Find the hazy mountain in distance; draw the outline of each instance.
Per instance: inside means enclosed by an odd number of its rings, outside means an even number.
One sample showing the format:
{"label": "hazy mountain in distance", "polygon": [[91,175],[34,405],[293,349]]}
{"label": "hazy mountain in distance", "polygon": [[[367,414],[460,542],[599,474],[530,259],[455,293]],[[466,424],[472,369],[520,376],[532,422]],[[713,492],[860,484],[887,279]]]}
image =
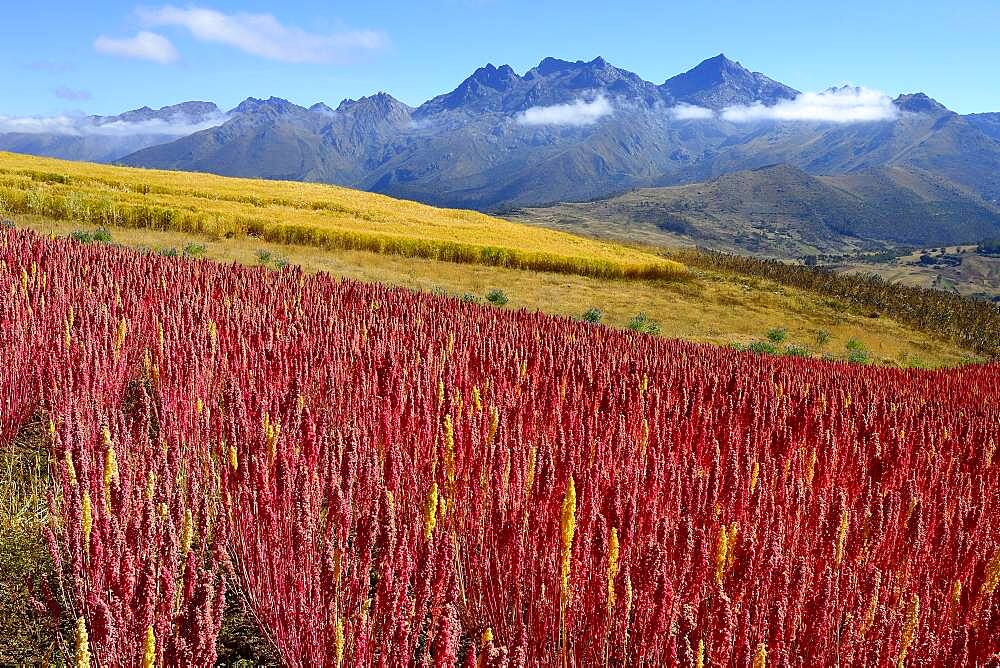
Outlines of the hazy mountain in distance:
{"label": "hazy mountain in distance", "polygon": [[[155,109],[144,107],[113,116],[66,117],[15,123],[0,117],[0,150],[4,150],[66,159],[102,162],[110,162],[146,147],[166,143],[213,125],[221,124],[226,118],[213,102],[192,101]],[[21,130],[17,125],[32,126]]]}

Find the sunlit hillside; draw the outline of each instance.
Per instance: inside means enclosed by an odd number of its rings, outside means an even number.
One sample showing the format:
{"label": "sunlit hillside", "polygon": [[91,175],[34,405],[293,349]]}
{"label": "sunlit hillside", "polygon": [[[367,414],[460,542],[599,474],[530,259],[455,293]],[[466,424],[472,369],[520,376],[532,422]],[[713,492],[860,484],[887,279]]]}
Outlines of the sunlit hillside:
{"label": "sunlit hillside", "polygon": [[340,249],[367,250],[388,254],[602,277],[670,278],[684,274],[683,265],[627,247],[514,223],[467,210],[450,210],[334,186],[293,182],[225,178],[206,174],[147,170],[48,159],[0,152],[0,209],[13,214],[36,214],[59,220],[70,220],[86,224],[197,233],[215,238],[254,237],[269,241]]}

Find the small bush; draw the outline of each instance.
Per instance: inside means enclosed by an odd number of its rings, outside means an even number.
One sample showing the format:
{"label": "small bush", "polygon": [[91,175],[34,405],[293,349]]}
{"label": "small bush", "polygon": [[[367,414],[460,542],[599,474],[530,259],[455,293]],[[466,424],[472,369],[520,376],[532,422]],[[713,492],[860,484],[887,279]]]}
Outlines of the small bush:
{"label": "small bush", "polygon": [[632,318],[626,326],[629,329],[637,332],[654,335],[660,334],[660,327],[658,322],[650,318],[644,313],[639,313]]}
{"label": "small bush", "polygon": [[180,253],[176,247],[164,247],[157,250],[156,253],[164,257],[178,257]]}
{"label": "small bush", "polygon": [[4,218],[0,223],[0,228],[7,229],[15,229],[15,223],[13,220]]}
{"label": "small bush", "polygon": [[476,295],[469,293],[465,293],[459,298],[462,303],[469,304],[477,304],[481,302],[480,298]]}
{"label": "small bush", "polygon": [[803,346],[791,344],[785,347],[784,354],[787,356],[804,358],[808,358],[812,356],[811,351]]}
{"label": "small bush", "polygon": [[112,236],[109,230],[103,227],[97,227],[92,234],[92,241],[100,243],[112,243]]}
{"label": "small bush", "polygon": [[846,349],[850,351],[865,351],[865,346],[861,341],[856,338],[851,338],[845,345]]}
{"label": "small bush", "polygon": [[767,333],[767,339],[773,343],[777,344],[782,343],[787,339],[787,330],[783,328],[772,328]]}
{"label": "small bush", "polygon": [[194,243],[189,243],[183,247],[183,253],[186,257],[195,258],[199,258],[204,256],[207,250],[206,245]]}
{"label": "small bush", "polygon": [[831,338],[831,335],[829,331],[822,329],[816,331],[815,336],[815,341],[818,346],[822,347],[828,344]]}
{"label": "small bush", "polygon": [[272,260],[272,264],[276,269],[280,270],[285,268],[289,266],[289,261],[284,256],[276,255]]}
{"label": "small bush", "polygon": [[760,354],[778,354],[778,349],[771,341],[757,341],[751,343],[746,346],[746,350]]}
{"label": "small bush", "polygon": [[583,321],[593,324],[599,324],[603,317],[603,313],[600,309],[592,307],[585,312],[582,317]]}
{"label": "small bush", "polygon": [[260,249],[255,253],[259,263],[263,265],[268,265],[271,261],[273,257],[273,253],[264,249]]}
{"label": "small bush", "polygon": [[869,360],[869,355],[867,351],[863,349],[850,350],[847,358],[849,362],[859,364],[866,364]]}
{"label": "small bush", "polygon": [[74,240],[81,243],[89,243],[93,240],[93,236],[91,232],[85,230],[81,230],[77,229],[72,231],[69,236]]}
{"label": "small bush", "polygon": [[509,299],[503,291],[499,289],[492,289],[487,293],[486,300],[490,303],[496,306],[503,306],[509,303]]}

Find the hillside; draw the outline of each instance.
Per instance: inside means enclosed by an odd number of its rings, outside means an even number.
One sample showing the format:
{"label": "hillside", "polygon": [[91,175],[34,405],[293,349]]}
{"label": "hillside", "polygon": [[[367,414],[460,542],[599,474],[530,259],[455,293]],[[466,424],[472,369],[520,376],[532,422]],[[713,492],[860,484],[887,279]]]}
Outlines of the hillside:
{"label": "hillside", "polygon": [[512,219],[599,237],[656,244],[693,244],[724,250],[790,258],[821,254],[845,254],[902,246],[926,246],[976,242],[1000,234],[1000,209],[965,189],[942,178],[917,169],[879,168],[831,176],[813,176],[791,165],[781,164],[724,175],[704,183],[662,188],[644,188],[606,199],[513,211]]}
{"label": "hillside", "polygon": [[[703,267],[695,272],[677,271],[682,265],[644,251],[495,219],[475,213],[443,210],[330,186],[221,178],[213,176],[108,167],[0,154],[0,199],[16,225],[51,234],[90,238],[95,227],[104,225],[113,241],[171,254],[190,252],[223,261],[277,266],[291,262],[307,270],[449,294],[483,302],[492,291],[501,291],[510,308],[524,308],[577,318],[594,308],[602,322],[619,327],[656,325],[662,335],[724,345],[760,342],[771,329],[786,329],[786,343],[815,355],[848,358],[847,342],[860,340],[871,359],[902,365],[955,364],[974,349],[950,343],[954,335],[926,331],[895,321],[890,313],[870,319],[871,307],[763,279]],[[331,230],[378,234],[379,243],[354,243],[351,236],[326,237]],[[492,245],[490,254],[458,254],[452,250],[482,243],[485,238]]]}
{"label": "hillside", "polygon": [[266,240],[332,248],[373,250],[386,253],[519,268],[541,269],[605,277],[620,276],[668,277],[683,273],[683,266],[639,250],[512,223],[471,211],[444,210],[412,202],[335,187],[306,184],[240,180],[197,174],[129,169],[0,153],[0,204],[10,213],[40,215],[88,224],[199,232],[215,237],[256,237]]}

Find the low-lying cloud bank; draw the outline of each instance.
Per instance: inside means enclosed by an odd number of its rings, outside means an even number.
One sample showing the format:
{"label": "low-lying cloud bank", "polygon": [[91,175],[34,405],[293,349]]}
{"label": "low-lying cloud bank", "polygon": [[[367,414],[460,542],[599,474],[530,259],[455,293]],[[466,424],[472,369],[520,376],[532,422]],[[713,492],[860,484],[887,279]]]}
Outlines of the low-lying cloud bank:
{"label": "low-lying cloud bank", "polygon": [[602,95],[590,101],[582,99],[569,103],[546,106],[538,106],[527,109],[516,116],[517,122],[523,125],[535,126],[544,125],[575,126],[584,126],[594,124],[601,118],[613,114],[613,109],[607,98]]}
{"label": "low-lying cloud bank", "polygon": [[857,86],[843,86],[816,93],[802,93],[792,100],[784,100],[770,106],[757,103],[750,105],[733,106],[722,110],[720,116],[723,120],[739,123],[762,121],[793,121],[847,123],[878,121],[895,119],[899,113],[891,98],[879,91]]}
{"label": "low-lying cloud bank", "polygon": [[50,134],[68,136],[102,136],[106,137],[157,136],[179,137],[221,125],[229,118],[226,114],[218,114],[205,119],[195,120],[182,116],[178,116],[168,119],[152,119],[133,122],[89,116],[85,117],[68,115],[44,117],[22,117],[0,116],[0,134],[10,133],[31,134]]}
{"label": "low-lying cloud bank", "polygon": [[819,92],[802,93],[790,100],[783,100],[773,105],[768,106],[758,102],[750,105],[733,105],[718,111],[694,105],[682,104],[669,108],[668,113],[674,120],[705,120],[718,119],[735,123],[750,123],[766,121],[846,123],[892,120],[898,117],[899,111],[890,97],[881,91],[855,86],[843,86]]}

